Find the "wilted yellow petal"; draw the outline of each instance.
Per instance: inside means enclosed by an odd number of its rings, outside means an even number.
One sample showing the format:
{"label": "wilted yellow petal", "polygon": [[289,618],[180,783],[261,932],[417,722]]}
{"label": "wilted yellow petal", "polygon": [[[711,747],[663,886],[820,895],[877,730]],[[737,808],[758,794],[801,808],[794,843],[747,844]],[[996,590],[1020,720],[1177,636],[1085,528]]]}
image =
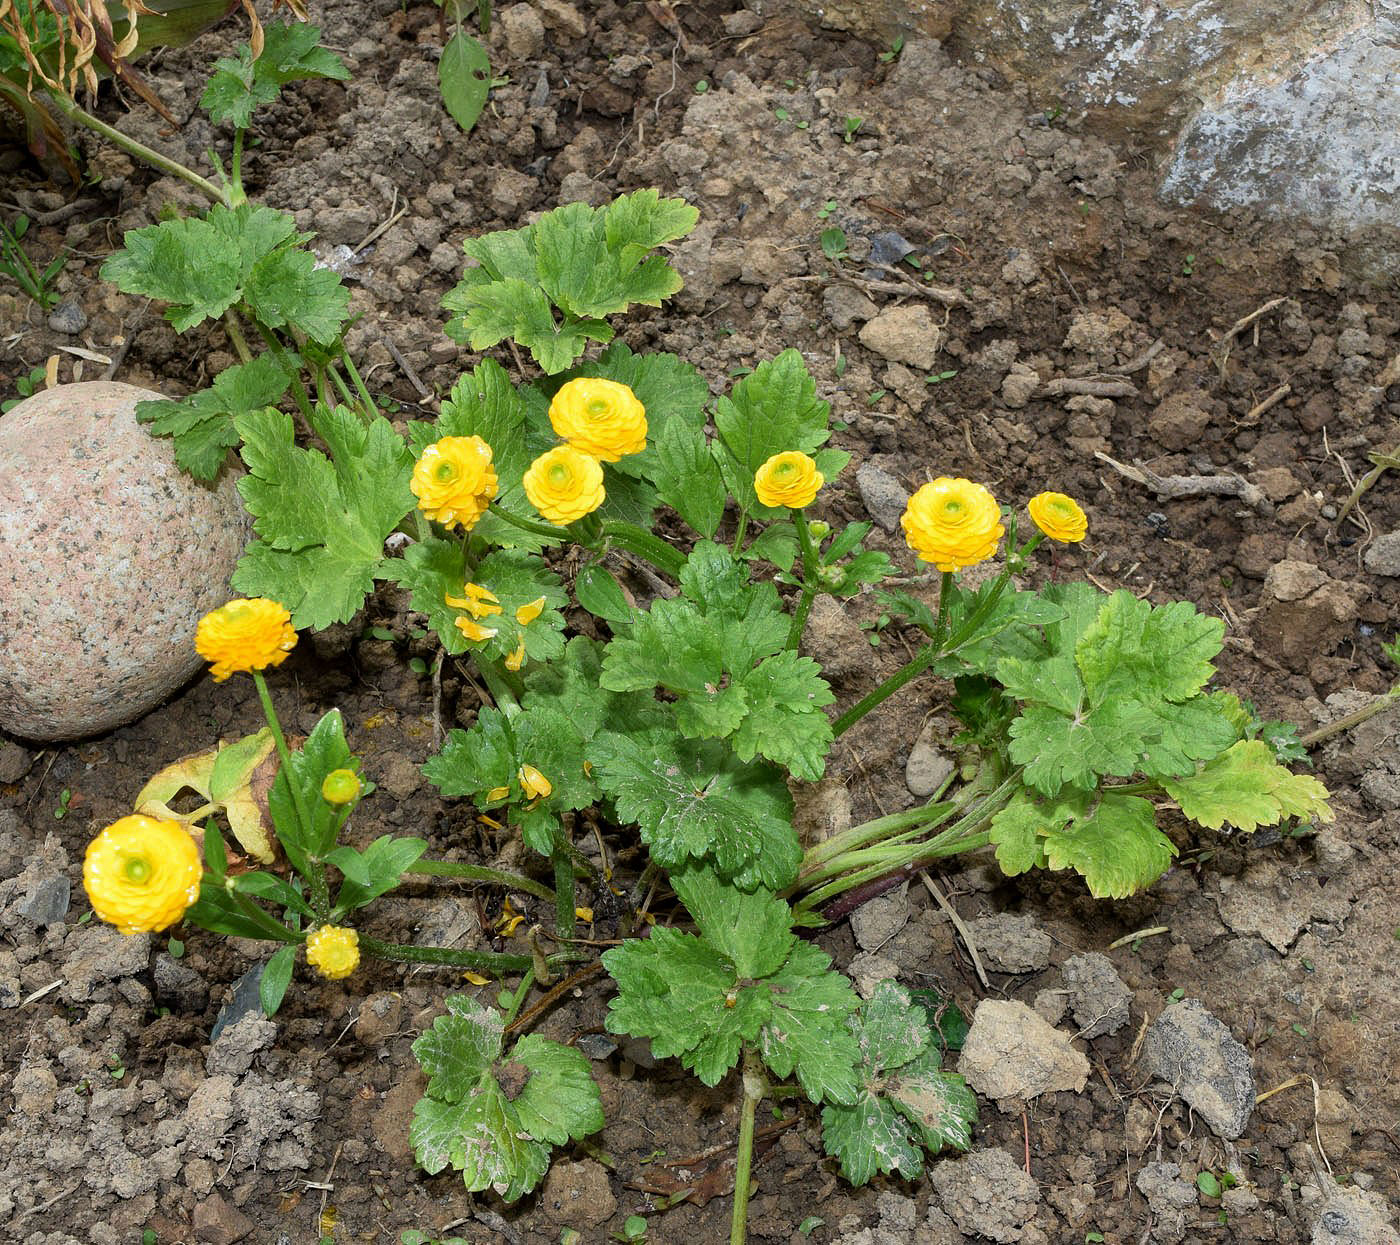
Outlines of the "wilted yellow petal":
{"label": "wilted yellow petal", "polygon": [[546,597],[542,595],[535,600],[519,607],[515,613],[516,620],[522,626],[526,625],[538,618],[545,608]]}

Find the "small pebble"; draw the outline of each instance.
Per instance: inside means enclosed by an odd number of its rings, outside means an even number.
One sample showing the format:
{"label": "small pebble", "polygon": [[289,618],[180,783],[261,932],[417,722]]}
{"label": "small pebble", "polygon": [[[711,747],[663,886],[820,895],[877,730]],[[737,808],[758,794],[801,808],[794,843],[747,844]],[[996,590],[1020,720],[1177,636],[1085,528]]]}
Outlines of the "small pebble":
{"label": "small pebble", "polygon": [[48,327],[54,332],[70,336],[80,333],[88,325],[88,316],[81,306],[73,298],[64,298],[48,317]]}

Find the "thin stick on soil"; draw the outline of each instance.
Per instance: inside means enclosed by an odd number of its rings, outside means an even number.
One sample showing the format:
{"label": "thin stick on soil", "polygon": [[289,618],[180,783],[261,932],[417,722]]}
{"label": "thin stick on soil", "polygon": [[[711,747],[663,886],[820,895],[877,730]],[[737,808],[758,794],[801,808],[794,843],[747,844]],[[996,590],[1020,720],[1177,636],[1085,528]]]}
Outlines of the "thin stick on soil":
{"label": "thin stick on soil", "polygon": [[506,1032],[528,1029],[540,1015],[554,1004],[563,995],[601,971],[603,967],[601,961],[597,961],[579,970],[549,989],[543,997],[518,1017],[507,1027]]}
{"label": "thin stick on soil", "polygon": [[925,887],[952,924],[962,939],[978,977],[984,988],[990,989],[990,983],[982,964],[975,944],[967,927],[926,871],[920,871],[919,876]]}
{"label": "thin stick on soil", "polygon": [[1124,946],[1139,940],[1169,932],[1170,927],[1163,925],[1143,929],[1127,934],[1111,942],[1106,949],[1111,950]]}
{"label": "thin stick on soil", "polygon": [[1024,1169],[1027,1175],[1031,1175],[1031,1162],[1029,1138],[1028,1119],[1026,1110],[1023,1106],[1021,1113],[1023,1128],[1024,1150]]}

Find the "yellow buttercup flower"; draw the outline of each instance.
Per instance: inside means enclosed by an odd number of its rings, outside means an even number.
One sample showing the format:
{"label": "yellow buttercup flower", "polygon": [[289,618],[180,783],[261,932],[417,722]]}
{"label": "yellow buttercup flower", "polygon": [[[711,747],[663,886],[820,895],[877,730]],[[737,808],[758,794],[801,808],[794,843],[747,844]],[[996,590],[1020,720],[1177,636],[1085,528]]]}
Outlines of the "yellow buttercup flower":
{"label": "yellow buttercup flower", "polygon": [[204,616],[197,625],[195,647],[200,656],[211,663],[211,674],[215,682],[225,681],[232,673],[249,672],[279,665],[296,645],[297,633],[291,625],[289,611],[278,602],[263,598],[233,600]]}
{"label": "yellow buttercup flower", "polygon": [[577,521],[600,507],[605,499],[602,467],[598,460],[571,445],[563,445],[555,448],[536,458],[524,474],[522,482],[527,498],[544,518],[561,526]]}
{"label": "yellow buttercup flower", "polygon": [[492,449],[480,436],[450,437],[441,439],[426,448],[415,464],[410,486],[425,517],[442,523],[449,528],[457,526],[470,531],[498,493],[498,477],[492,466]]}
{"label": "yellow buttercup flower", "polygon": [[544,610],[546,603],[546,597],[542,595],[534,600],[516,609],[515,616],[517,621],[521,626],[525,626],[537,619]]}
{"label": "yellow buttercup flower", "polygon": [[1063,543],[1076,543],[1083,540],[1087,532],[1087,517],[1078,503],[1065,494],[1053,492],[1043,492],[1032,499],[1027,506],[1030,516],[1038,528],[1050,539]]}
{"label": "yellow buttercup flower", "polygon": [[320,787],[322,798],[327,802],[334,805],[343,805],[353,802],[359,795],[362,789],[362,783],[356,772],[346,767],[329,772]]}
{"label": "yellow buttercup flower", "polygon": [[566,383],[556,392],[549,409],[550,422],[556,434],[580,451],[606,462],[615,462],[625,455],[641,452],[646,446],[647,424],[644,406],[627,385],[600,378],[577,378]]}
{"label": "yellow buttercup flower", "polygon": [[534,766],[526,764],[520,767],[517,777],[526,796],[535,799],[547,798],[552,792],[552,783]]}
{"label": "yellow buttercup flower", "polygon": [[445,594],[444,601],[448,606],[467,610],[473,618],[479,620],[484,617],[502,613],[502,609],[496,596],[486,588],[471,582],[464,585],[464,597],[458,597]]}
{"label": "yellow buttercup flower", "polygon": [[125,934],[163,930],[176,923],[199,897],[202,868],[200,853],[189,833],[180,823],[139,815],[128,815],[106,827],[88,846],[83,867],[84,886],[96,915]]}
{"label": "yellow buttercup flower", "polygon": [[826,481],[813,460],[803,452],[789,451],[772,456],[763,463],[756,473],[754,482],[758,500],[765,506],[801,509],[810,505]]}
{"label": "yellow buttercup flower", "polygon": [[526,653],[525,642],[522,636],[517,646],[504,660],[505,667],[512,671],[519,671],[523,665]]}
{"label": "yellow buttercup flower", "polygon": [[940,477],[920,488],[909,501],[901,520],[909,547],[924,561],[933,563],[939,571],[950,572],[977,564],[993,556],[1004,531],[997,502],[986,486],[961,478]]}
{"label": "yellow buttercup flower", "polygon": [[459,617],[453,621],[456,627],[469,642],[480,643],[492,638],[498,634],[498,630],[494,628],[488,628],[469,618]]}
{"label": "yellow buttercup flower", "polygon": [[326,979],[342,979],[352,974],[359,965],[360,957],[357,932],[352,928],[322,925],[308,935],[306,942],[307,963]]}

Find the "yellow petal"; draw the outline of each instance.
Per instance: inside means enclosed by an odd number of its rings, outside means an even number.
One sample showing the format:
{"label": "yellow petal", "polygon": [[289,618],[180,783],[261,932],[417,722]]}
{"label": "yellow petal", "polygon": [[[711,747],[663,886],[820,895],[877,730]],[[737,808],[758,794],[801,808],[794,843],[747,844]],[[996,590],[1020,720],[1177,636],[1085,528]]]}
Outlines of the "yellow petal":
{"label": "yellow petal", "polygon": [[491,802],[506,799],[509,794],[509,788],[505,786],[500,786],[488,790],[486,798]]}
{"label": "yellow petal", "polygon": [[591,924],[593,921],[593,909],[590,907],[575,907],[575,915],[578,919]]}
{"label": "yellow petal", "polygon": [[505,667],[512,671],[519,671],[524,662],[525,656],[525,643],[523,637],[515,650],[505,658]]}
{"label": "yellow petal", "polygon": [[538,618],[543,611],[546,603],[546,597],[542,595],[535,600],[519,607],[515,613],[516,620],[522,626],[526,625]]}
{"label": "yellow petal", "polygon": [[462,974],[463,978],[472,985],[480,987],[490,983],[491,978],[469,970],[464,970]]}

